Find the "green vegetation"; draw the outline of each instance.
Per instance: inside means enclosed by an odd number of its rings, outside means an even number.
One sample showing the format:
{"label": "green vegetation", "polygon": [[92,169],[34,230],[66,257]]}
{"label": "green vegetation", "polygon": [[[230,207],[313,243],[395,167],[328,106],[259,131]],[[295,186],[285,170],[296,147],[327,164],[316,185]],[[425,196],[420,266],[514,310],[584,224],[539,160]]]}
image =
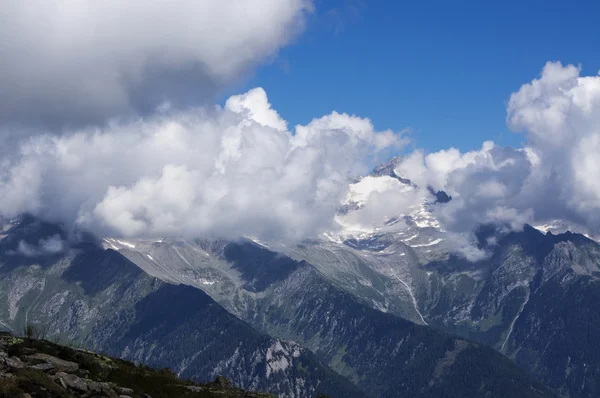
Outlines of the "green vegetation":
{"label": "green vegetation", "polygon": [[[307,278],[304,285],[285,292],[288,302],[299,304],[285,308],[291,320],[285,337],[302,343],[313,349],[322,360],[343,376],[354,382],[367,396],[380,397],[535,397],[555,397],[556,395],[504,356],[491,348],[441,332],[430,327],[417,325],[401,318],[372,309],[342,290],[335,287],[315,272],[311,278]],[[322,389],[324,393],[337,397],[343,395],[332,392]],[[307,324],[306,318],[313,320]]]}

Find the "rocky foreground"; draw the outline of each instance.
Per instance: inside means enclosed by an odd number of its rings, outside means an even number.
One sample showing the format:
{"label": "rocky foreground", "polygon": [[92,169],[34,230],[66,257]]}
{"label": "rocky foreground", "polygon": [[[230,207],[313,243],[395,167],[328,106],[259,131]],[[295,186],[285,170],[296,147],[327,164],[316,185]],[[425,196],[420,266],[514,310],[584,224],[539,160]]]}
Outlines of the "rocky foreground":
{"label": "rocky foreground", "polygon": [[43,340],[19,338],[7,333],[0,332],[0,397],[18,398],[35,397],[95,397],[128,398],[191,397],[273,397],[269,394],[247,392],[233,387],[230,381],[219,376],[214,382],[207,384],[200,384],[180,379],[168,369],[156,370],[148,367],[82,350],[64,346]]}

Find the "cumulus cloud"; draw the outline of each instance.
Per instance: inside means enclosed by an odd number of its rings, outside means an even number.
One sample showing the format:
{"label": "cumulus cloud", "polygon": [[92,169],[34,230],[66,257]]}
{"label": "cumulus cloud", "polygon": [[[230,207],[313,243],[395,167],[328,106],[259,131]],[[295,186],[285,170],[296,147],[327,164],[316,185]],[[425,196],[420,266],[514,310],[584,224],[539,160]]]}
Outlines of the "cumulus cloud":
{"label": "cumulus cloud", "polygon": [[314,120],[306,126],[297,126],[294,134],[286,129],[287,124],[270,105],[264,90],[258,88],[228,100],[225,107],[202,107],[182,111],[166,109],[152,116],[133,122],[114,123],[105,128],[88,128],[57,136],[49,135],[30,137],[16,152],[6,155],[0,164],[0,216],[11,217],[25,212],[89,229],[103,235],[134,237],[170,235],[207,236],[234,238],[247,235],[267,240],[296,240],[315,235],[330,225],[348,188],[348,179],[367,171],[376,155],[389,150],[399,150],[405,143],[404,136],[388,131],[377,132],[369,120],[336,112]]}
{"label": "cumulus cloud", "polygon": [[507,110],[507,123],[513,130],[526,133],[527,143],[524,148],[499,147],[492,142],[485,142],[480,150],[463,153],[454,148],[428,154],[418,150],[404,158],[396,171],[417,184],[443,190],[454,197],[450,203],[436,206],[436,214],[444,229],[471,252],[470,257],[479,257],[472,247],[474,229],[479,225],[489,223],[500,225],[510,230],[521,229],[525,223],[541,224],[559,218],[581,232],[596,234],[600,231],[600,185],[597,181],[600,167],[600,76],[581,76],[579,67],[549,62],[543,69],[540,77],[524,85],[510,97]]}
{"label": "cumulus cloud", "polygon": [[[317,233],[330,225],[348,188],[348,180],[368,170],[368,166],[405,145],[405,137],[390,131],[376,131],[368,119],[335,112],[293,129],[275,112],[261,87],[229,98],[223,108],[210,105],[215,93],[239,79],[253,67],[268,60],[299,33],[313,7],[313,0],[257,0],[236,2],[235,6],[221,0],[143,1],[4,1],[0,20],[0,58],[0,217],[12,217],[25,212],[106,235],[132,237],[167,235],[212,236],[231,238],[249,235],[265,239],[297,240]],[[22,252],[37,253],[41,248],[22,246]]]}
{"label": "cumulus cloud", "polygon": [[117,0],[90,1],[38,0],[31,1],[3,0],[0,16],[0,123],[36,124],[55,128],[104,122],[107,118],[151,112],[159,105],[167,103],[177,107],[197,104],[210,99],[220,89],[229,85],[252,67],[270,58],[303,28],[305,16],[312,10],[312,0],[258,0],[238,1],[233,7],[229,1],[215,0],[148,1],[136,0],[125,1]]}
{"label": "cumulus cloud", "polygon": [[[580,76],[580,69],[571,65],[563,66],[559,63],[548,63],[542,73],[541,77],[524,86],[511,96],[508,107],[508,123],[514,130],[527,132],[528,144],[536,155],[538,164],[536,182],[552,186],[547,188],[554,190],[554,212],[560,215],[567,213],[573,221],[584,225],[596,232],[600,227],[600,217],[597,212],[600,207],[600,184],[596,181],[600,168],[600,101],[600,76]],[[542,216],[550,216],[547,209]]]}

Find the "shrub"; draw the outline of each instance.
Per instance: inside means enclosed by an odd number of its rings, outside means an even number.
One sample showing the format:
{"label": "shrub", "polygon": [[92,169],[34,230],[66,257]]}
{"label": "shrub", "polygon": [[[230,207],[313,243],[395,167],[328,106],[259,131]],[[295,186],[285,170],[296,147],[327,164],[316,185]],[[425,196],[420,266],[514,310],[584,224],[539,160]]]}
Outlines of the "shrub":
{"label": "shrub", "polygon": [[23,334],[24,338],[29,339],[45,340],[48,333],[48,327],[44,325],[35,325],[29,323],[25,325]]}

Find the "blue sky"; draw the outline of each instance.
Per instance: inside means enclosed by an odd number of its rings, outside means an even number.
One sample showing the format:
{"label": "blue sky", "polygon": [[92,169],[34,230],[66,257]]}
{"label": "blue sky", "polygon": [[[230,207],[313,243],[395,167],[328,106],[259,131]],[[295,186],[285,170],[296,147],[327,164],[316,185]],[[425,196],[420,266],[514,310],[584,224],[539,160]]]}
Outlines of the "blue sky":
{"label": "blue sky", "polygon": [[595,75],[600,67],[600,25],[597,21],[600,10],[600,3],[591,1],[545,1],[537,0],[492,2],[459,0],[393,1],[317,0],[316,8],[303,35],[292,45],[284,49],[273,62],[261,68],[236,91],[258,86],[265,88],[274,107],[291,125],[302,124],[334,110],[371,118],[377,128],[400,130],[410,126],[416,146],[432,151],[452,146],[465,150],[479,147],[484,140],[491,139],[502,145],[519,146],[524,137],[509,131],[505,123],[505,106],[511,93],[527,82],[538,76],[546,61],[554,60],[583,65],[583,74]]}

